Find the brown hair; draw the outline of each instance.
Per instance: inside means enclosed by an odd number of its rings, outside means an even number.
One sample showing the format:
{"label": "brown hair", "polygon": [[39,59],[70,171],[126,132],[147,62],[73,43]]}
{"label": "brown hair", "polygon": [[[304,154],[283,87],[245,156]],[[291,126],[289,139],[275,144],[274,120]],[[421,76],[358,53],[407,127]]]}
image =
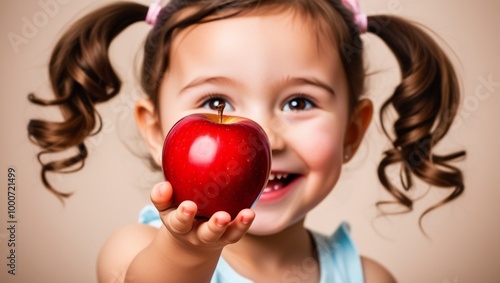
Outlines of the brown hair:
{"label": "brown hair", "polygon": [[[392,143],[392,148],[386,151],[378,169],[379,179],[390,194],[409,211],[415,202],[404,193],[413,186],[412,177],[415,176],[433,186],[451,188],[451,193],[442,203],[450,202],[464,192],[463,177],[460,170],[450,165],[450,161],[466,154],[461,152],[441,156],[433,153],[434,146],[443,138],[448,131],[458,108],[460,95],[456,74],[446,55],[434,40],[417,25],[397,16],[369,16],[368,31],[377,35],[388,45],[398,60],[402,76],[401,82],[382,107],[380,117],[384,131]],[[84,139],[100,131],[100,118],[95,109],[96,104],[107,101],[119,93],[121,82],[112,67],[108,55],[108,47],[117,34],[133,23],[144,20],[148,7],[132,3],[115,3],[97,10],[76,22],[63,36],[54,49],[49,65],[50,79],[55,98],[51,100],[42,100],[31,94],[28,99],[35,104],[46,106],[57,105],[61,110],[64,118],[62,122],[31,120],[28,126],[29,137],[42,148],[38,158],[42,166],[41,174],[44,185],[62,199],[70,195],[56,190],[47,180],[47,172],[66,173],[81,169],[87,156]],[[172,0],[161,11],[155,24],[145,42],[141,80],[142,88],[156,106],[158,99],[158,91],[161,80],[169,65],[169,54],[171,42],[175,32],[194,24],[231,17],[253,9],[282,7],[289,8],[317,21],[319,31],[329,33],[339,45],[339,51],[347,77],[350,95],[349,109],[353,109],[364,90],[365,75],[362,54],[363,48],[359,30],[353,21],[352,13],[338,0]],[[74,156],[55,161],[43,162],[42,155],[61,152],[75,147],[78,152]],[[389,179],[386,169],[393,164],[401,164],[401,189]],[[392,108],[399,115],[393,124],[394,134],[388,132],[386,124],[390,122],[385,115]],[[394,202],[379,202],[380,205]],[[439,205],[428,209],[424,214]]]}

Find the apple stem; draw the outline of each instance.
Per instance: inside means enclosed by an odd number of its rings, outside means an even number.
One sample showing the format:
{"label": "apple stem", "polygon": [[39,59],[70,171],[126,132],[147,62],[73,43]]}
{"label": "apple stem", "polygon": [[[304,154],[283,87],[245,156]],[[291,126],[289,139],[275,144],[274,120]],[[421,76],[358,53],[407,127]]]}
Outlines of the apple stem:
{"label": "apple stem", "polygon": [[219,123],[222,123],[223,113],[223,111],[225,107],[225,103],[224,101],[220,101],[217,107],[218,109],[218,113]]}

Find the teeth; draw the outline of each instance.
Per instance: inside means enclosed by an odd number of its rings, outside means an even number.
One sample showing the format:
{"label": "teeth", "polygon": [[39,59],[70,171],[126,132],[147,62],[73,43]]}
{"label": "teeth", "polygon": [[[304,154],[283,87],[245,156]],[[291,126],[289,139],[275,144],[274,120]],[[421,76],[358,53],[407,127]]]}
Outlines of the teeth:
{"label": "teeth", "polygon": [[277,174],[271,173],[269,176],[269,180],[271,181],[284,179],[288,177],[288,174]]}

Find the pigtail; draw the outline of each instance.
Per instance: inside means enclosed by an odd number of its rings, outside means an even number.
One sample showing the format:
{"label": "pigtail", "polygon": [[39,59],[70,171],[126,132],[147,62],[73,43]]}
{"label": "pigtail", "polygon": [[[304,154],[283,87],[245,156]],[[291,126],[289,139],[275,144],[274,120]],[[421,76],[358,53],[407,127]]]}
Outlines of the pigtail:
{"label": "pigtail", "polygon": [[[70,173],[81,169],[88,154],[84,141],[87,137],[97,134],[101,127],[101,119],[95,108],[96,104],[107,101],[120,92],[121,82],[111,65],[108,53],[109,46],[114,38],[122,31],[133,23],[144,20],[147,13],[147,7],[132,3],[117,3],[99,9],[91,13],[74,23],[67,32],[63,35],[53,51],[49,64],[49,75],[52,90],[56,97],[52,99],[41,99],[32,94],[27,97],[32,103],[42,106],[58,106],[62,113],[63,121],[50,121],[35,119],[30,120],[28,127],[28,133],[31,141],[42,148],[37,157],[42,167],[41,176],[43,183],[48,189],[62,200],[72,194],[58,191],[48,182],[47,173]],[[43,156],[67,151],[76,148],[76,153],[72,156],[51,161],[44,161]]]}
{"label": "pigtail", "polygon": [[[374,33],[384,41],[396,56],[401,70],[402,80],[392,95],[381,107],[380,118],[383,130],[392,142],[392,148],[386,151],[383,158],[378,167],[378,176],[385,189],[394,196],[397,202],[403,205],[407,211],[412,211],[414,200],[404,193],[412,189],[414,176],[434,187],[448,188],[451,193],[442,201],[424,211],[419,222],[422,228],[422,218],[429,212],[438,207],[455,199],[463,193],[464,189],[463,175],[461,171],[449,163],[465,155],[464,151],[457,152],[446,155],[439,155],[434,152],[435,146],[448,132],[458,109],[460,97],[460,90],[456,74],[450,61],[444,52],[432,38],[418,26],[397,16],[370,16],[368,22],[368,31]],[[386,172],[389,166],[401,163],[400,182],[404,191],[399,190]],[[397,114],[397,118],[393,125],[394,135],[390,134],[386,126],[387,114],[392,107]],[[378,206],[395,202],[389,201],[378,202]]]}

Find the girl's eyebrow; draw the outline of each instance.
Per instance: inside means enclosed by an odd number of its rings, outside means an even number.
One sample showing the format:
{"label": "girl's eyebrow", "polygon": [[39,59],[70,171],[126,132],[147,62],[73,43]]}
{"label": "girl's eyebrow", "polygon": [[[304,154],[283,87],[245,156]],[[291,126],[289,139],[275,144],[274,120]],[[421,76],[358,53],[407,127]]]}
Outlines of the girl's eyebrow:
{"label": "girl's eyebrow", "polygon": [[203,84],[211,84],[228,85],[235,86],[233,85],[238,85],[238,83],[235,79],[227,77],[221,76],[217,76],[215,77],[198,77],[193,80],[181,89],[180,93],[182,93],[187,90],[191,88],[193,88]]}
{"label": "girl's eyebrow", "polygon": [[[335,92],[333,88],[325,82],[313,77],[292,77],[288,76],[281,81],[276,85],[281,86],[289,86],[312,85],[321,88],[325,90],[332,95],[335,95]],[[180,94],[187,90],[204,84],[214,84],[232,86],[237,86],[241,84],[236,80],[230,77],[220,76],[213,77],[199,77],[194,79],[181,89]]]}
{"label": "girl's eyebrow", "polygon": [[333,88],[328,84],[315,77],[292,77],[288,76],[280,82],[280,85],[289,85],[293,86],[308,85],[312,85],[321,88],[325,90],[332,95],[335,95],[335,92]]}

